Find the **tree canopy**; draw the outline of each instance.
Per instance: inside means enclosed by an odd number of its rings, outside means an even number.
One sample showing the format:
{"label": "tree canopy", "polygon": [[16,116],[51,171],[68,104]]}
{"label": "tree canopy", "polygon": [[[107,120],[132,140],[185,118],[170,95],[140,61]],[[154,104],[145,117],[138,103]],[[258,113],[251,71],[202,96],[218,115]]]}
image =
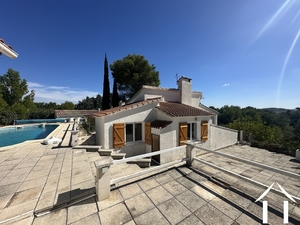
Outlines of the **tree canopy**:
{"label": "tree canopy", "polygon": [[273,110],[263,109],[258,109],[251,107],[241,108],[237,106],[230,106],[226,105],[219,109],[215,109],[219,112],[218,123],[232,129],[240,130],[244,130],[244,140],[248,141],[249,134],[252,133],[253,137],[253,146],[259,147],[288,154],[293,155],[296,149],[299,148],[300,140],[300,111],[297,107],[295,110],[278,109],[274,108]]}
{"label": "tree canopy", "polygon": [[65,101],[65,102],[61,104],[59,108],[65,110],[74,110],[75,108],[75,107],[74,103],[69,101]]}
{"label": "tree canopy", "polygon": [[113,87],[112,102],[112,106],[115,107],[119,106],[119,97],[118,93],[116,80],[114,79]]}
{"label": "tree canopy", "polygon": [[75,105],[75,109],[80,110],[97,110],[102,107],[102,96],[98,94],[96,97],[87,97],[81,101],[77,102],[79,103]]}
{"label": "tree canopy", "polygon": [[36,108],[35,104],[33,103],[35,94],[33,90],[29,92],[26,80],[20,78],[19,72],[11,69],[8,69],[7,73],[0,77],[0,123],[5,125],[10,124],[16,119],[26,119],[30,111]]}
{"label": "tree canopy", "polygon": [[128,54],[127,56],[119,60],[114,61],[110,66],[111,71],[114,78],[116,82],[120,98],[125,101],[131,98],[135,93],[141,89],[143,85],[159,86],[160,84],[159,73],[154,65],[150,65],[148,61],[144,56],[140,55],[133,54],[133,55]]}
{"label": "tree canopy", "polygon": [[2,96],[3,100],[10,106],[14,105],[15,103],[19,103],[23,101],[23,97],[26,102],[30,101],[33,102],[34,98],[34,91],[29,92],[27,84],[27,82],[25,79],[21,79],[18,71],[15,71],[11,69],[8,69],[7,73],[2,76],[0,76],[0,89]]}

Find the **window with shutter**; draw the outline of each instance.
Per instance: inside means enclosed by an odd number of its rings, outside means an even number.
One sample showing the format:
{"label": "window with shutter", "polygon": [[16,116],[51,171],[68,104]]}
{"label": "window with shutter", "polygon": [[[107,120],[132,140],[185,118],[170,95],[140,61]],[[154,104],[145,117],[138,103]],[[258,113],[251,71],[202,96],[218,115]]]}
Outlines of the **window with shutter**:
{"label": "window with shutter", "polygon": [[184,144],[188,139],[188,125],[185,121],[185,123],[179,123],[179,143],[180,147],[182,145],[184,145]]}
{"label": "window with shutter", "polygon": [[208,140],[208,122],[202,122],[201,127],[201,140],[204,141]]}
{"label": "window with shutter", "polygon": [[124,132],[125,124],[123,123],[115,123],[117,124],[113,124],[113,147],[115,148],[119,148],[124,146],[125,144],[125,137]]}
{"label": "window with shutter", "polygon": [[151,123],[149,122],[145,122],[145,143],[149,145],[151,145]]}

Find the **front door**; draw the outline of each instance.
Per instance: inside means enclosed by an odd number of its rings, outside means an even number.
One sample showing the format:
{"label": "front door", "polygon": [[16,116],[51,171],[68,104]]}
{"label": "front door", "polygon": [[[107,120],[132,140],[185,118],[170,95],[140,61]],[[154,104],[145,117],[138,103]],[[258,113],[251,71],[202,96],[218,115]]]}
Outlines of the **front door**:
{"label": "front door", "polygon": [[[160,139],[159,135],[151,134],[152,145],[151,143],[152,152],[155,152],[160,150]],[[160,155],[154,155],[156,156],[152,156],[152,158],[155,162],[160,163]]]}

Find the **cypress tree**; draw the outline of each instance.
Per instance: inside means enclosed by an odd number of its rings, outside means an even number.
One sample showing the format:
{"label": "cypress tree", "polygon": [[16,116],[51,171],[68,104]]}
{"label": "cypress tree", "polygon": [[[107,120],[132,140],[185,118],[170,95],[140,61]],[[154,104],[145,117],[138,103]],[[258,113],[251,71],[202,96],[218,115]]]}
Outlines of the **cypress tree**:
{"label": "cypress tree", "polygon": [[113,91],[112,102],[113,107],[115,107],[119,106],[119,98],[118,94],[117,85],[116,79],[114,79]]}
{"label": "cypress tree", "polygon": [[105,53],[104,68],[104,74],[103,91],[102,106],[102,110],[105,110],[110,108],[110,95],[109,80],[108,63],[107,58]]}

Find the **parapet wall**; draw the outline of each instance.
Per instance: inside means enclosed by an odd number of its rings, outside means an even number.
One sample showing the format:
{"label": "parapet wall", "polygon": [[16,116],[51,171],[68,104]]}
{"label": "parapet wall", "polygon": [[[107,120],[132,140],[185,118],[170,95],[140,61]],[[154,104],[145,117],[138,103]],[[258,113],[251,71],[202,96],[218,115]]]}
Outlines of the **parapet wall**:
{"label": "parapet wall", "polygon": [[224,127],[215,125],[214,124],[210,124],[209,131],[209,140],[208,140],[205,142],[199,144],[199,146],[213,150],[214,150],[230,146],[236,144],[238,140],[238,131]]}

